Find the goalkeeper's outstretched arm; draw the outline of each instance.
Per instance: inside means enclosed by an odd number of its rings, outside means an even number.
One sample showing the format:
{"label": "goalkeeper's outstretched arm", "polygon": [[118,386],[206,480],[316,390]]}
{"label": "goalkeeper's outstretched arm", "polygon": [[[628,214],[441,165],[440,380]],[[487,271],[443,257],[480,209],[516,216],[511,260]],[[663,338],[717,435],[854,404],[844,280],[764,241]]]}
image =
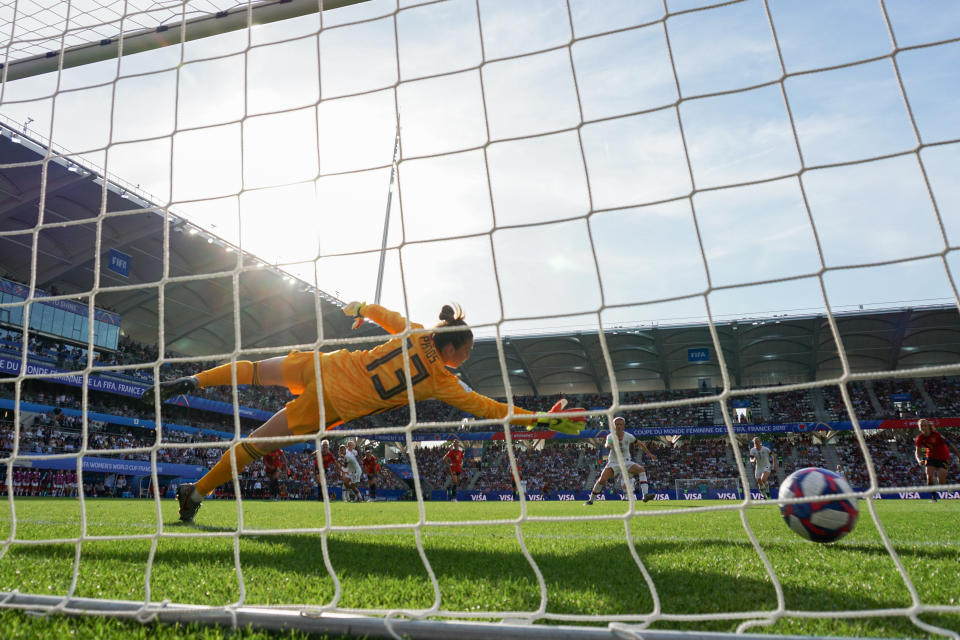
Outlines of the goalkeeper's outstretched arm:
{"label": "goalkeeper's outstretched arm", "polygon": [[[430,396],[460,409],[467,413],[483,418],[503,419],[511,414],[510,406],[478,393],[470,389],[452,373],[445,371],[446,375],[437,372],[431,378],[433,386]],[[437,352],[444,365],[455,370],[468,359],[473,346],[473,334],[466,325],[461,308],[445,304],[440,315],[441,323],[434,328],[455,329],[455,331],[434,331],[431,336]],[[513,406],[511,423],[532,428],[549,429],[565,433],[576,434],[582,430],[586,419],[581,415],[575,418],[555,415],[562,412],[566,404],[566,400],[562,400],[544,414]],[[406,330],[408,323],[401,315],[377,305],[370,305],[360,302],[351,302],[343,307],[344,314],[354,319],[353,328],[358,328],[365,318],[372,320],[392,334],[396,334]],[[423,329],[422,325],[409,323],[410,329]]]}

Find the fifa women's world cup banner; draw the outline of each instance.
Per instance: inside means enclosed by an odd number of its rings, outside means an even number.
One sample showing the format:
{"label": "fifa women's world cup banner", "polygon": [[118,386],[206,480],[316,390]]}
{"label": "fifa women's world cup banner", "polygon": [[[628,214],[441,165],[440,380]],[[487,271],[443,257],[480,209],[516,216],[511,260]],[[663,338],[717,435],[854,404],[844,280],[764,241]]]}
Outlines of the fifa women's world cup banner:
{"label": "fifa women's world cup banner", "polygon": [[[149,384],[142,382],[136,382],[116,375],[98,374],[89,374],[86,379],[86,387],[92,390],[135,398],[140,398]],[[75,373],[50,365],[29,361],[25,372],[29,375],[50,376],[49,381],[80,388],[84,385],[84,375]],[[205,398],[176,396],[165,403],[229,415],[233,415],[234,408],[232,403],[218,401]],[[15,376],[19,375],[21,368],[21,358],[0,355],[0,374]],[[273,416],[272,412],[254,408],[239,406],[239,416],[264,421]]]}

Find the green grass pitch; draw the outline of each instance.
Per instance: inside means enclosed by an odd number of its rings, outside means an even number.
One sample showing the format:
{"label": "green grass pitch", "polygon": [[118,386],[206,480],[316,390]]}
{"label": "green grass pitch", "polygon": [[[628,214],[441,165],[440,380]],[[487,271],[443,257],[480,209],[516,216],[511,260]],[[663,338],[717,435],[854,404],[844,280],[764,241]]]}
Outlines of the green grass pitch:
{"label": "green grass pitch", "polygon": [[[326,524],[322,503],[245,501],[240,515],[234,501],[207,501],[192,526],[177,522],[175,501],[163,500],[160,515],[165,535],[158,542],[150,583],[152,600],[219,606],[236,602],[241,595],[234,567],[234,536],[191,538],[182,534],[234,532],[242,514],[245,533],[238,541],[247,605],[328,605],[336,592],[323,560],[321,534],[301,531]],[[653,579],[664,615],[772,611],[778,606],[774,585],[744,530],[739,510],[696,510],[696,506],[731,504],[718,502],[672,503],[637,504],[638,514],[628,520],[636,550]],[[528,502],[527,517],[619,516],[577,521],[525,521],[518,527],[547,584],[547,615],[641,615],[653,611],[653,597],[626,544],[626,502],[602,502],[590,507],[568,502]],[[781,582],[787,609],[825,612],[909,607],[911,596],[863,502],[855,531],[833,546],[805,542],[786,527],[775,505],[757,504],[746,510],[746,517]],[[517,540],[517,525],[486,522],[520,518],[520,503],[427,503],[423,504],[426,522],[474,522],[464,526],[422,526],[423,547],[440,586],[441,610],[468,611],[492,620],[494,611],[535,612],[541,604],[539,583]],[[413,529],[368,529],[368,525],[417,524],[420,514],[417,503],[331,504],[331,524],[359,529],[328,534],[328,553],[341,585],[340,607],[360,609],[424,609],[434,605],[434,590],[417,550]],[[878,514],[923,605],[960,605],[960,501],[890,501],[874,502]],[[145,598],[144,578],[152,535],[159,529],[155,502],[144,500],[86,500],[86,536],[142,535],[134,540],[90,540],[83,543],[75,596],[137,601]],[[7,549],[0,561],[0,590],[50,595],[66,595],[72,582],[75,543],[9,544],[13,522],[6,498],[0,511],[0,540]],[[834,619],[827,613],[813,618],[787,617],[757,631],[788,634],[934,638],[902,616]],[[81,506],[76,499],[15,499],[15,542],[80,537],[82,530]],[[5,629],[24,629],[24,637],[60,635],[61,630],[41,626],[67,623],[5,611],[0,618]],[[139,637],[136,623],[72,621],[98,637]],[[739,620],[659,621],[652,628],[734,631]],[[942,627],[960,630],[960,614],[926,612],[920,619]],[[205,630],[151,630],[151,637],[224,637]],[[265,632],[224,633],[234,637],[279,637]],[[547,618],[542,623],[571,623]],[[681,513],[654,513],[669,508]]]}

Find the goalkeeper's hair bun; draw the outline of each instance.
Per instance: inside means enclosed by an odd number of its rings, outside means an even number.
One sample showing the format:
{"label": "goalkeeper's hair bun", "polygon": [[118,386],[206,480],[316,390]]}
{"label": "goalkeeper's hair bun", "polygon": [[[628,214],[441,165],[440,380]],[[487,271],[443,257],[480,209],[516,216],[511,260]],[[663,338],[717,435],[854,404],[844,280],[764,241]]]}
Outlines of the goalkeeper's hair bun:
{"label": "goalkeeper's hair bun", "polygon": [[463,344],[473,341],[473,334],[465,320],[463,310],[457,303],[443,305],[439,315],[440,323],[434,328],[457,327],[462,327],[457,330],[437,331],[433,333],[434,342],[437,349],[441,350],[446,344],[451,344],[456,348],[460,348]]}
{"label": "goalkeeper's hair bun", "polygon": [[455,303],[452,305],[447,304],[442,307],[438,318],[443,322],[445,326],[451,326],[461,324],[465,324],[463,309]]}

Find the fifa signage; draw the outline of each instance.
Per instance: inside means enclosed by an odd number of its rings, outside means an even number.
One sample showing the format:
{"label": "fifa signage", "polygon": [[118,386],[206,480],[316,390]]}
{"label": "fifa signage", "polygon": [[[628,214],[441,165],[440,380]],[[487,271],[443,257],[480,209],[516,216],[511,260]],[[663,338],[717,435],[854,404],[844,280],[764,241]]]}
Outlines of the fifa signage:
{"label": "fifa signage", "polygon": [[705,347],[703,348],[688,348],[688,362],[709,362],[709,348]]}
{"label": "fifa signage", "polygon": [[124,277],[129,277],[131,261],[131,256],[111,248],[109,252],[107,268],[112,271]]}

